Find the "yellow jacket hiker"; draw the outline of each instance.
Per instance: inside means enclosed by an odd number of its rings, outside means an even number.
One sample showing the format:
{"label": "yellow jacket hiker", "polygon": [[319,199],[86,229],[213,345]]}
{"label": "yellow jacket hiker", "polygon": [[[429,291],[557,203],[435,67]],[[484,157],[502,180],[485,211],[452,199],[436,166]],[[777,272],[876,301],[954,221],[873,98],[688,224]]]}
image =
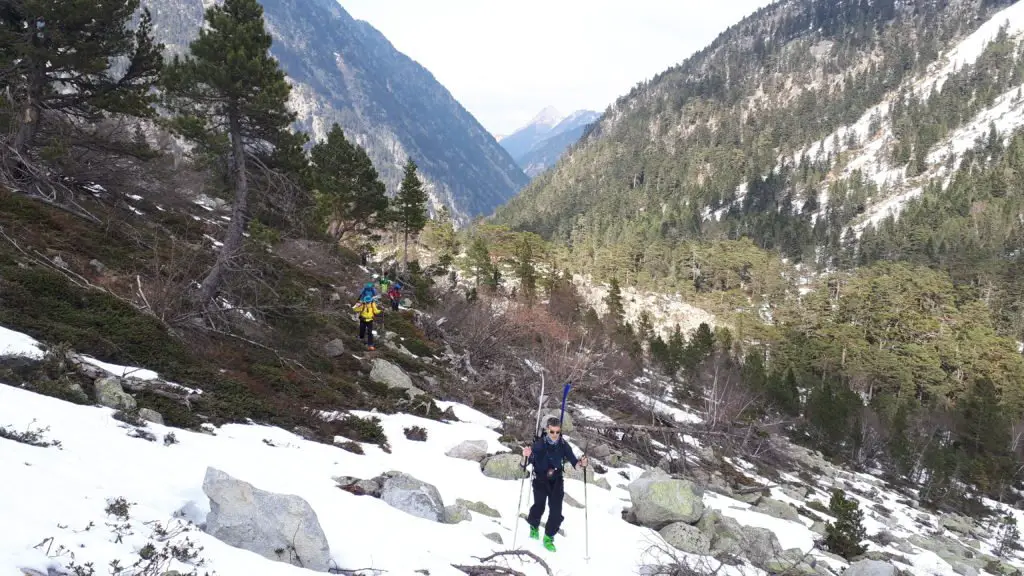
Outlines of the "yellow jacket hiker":
{"label": "yellow jacket hiker", "polygon": [[359,333],[360,341],[365,338],[368,350],[375,350],[373,339],[373,321],[376,316],[383,312],[371,296],[364,296],[360,302],[353,306],[353,310],[357,311],[360,320]]}

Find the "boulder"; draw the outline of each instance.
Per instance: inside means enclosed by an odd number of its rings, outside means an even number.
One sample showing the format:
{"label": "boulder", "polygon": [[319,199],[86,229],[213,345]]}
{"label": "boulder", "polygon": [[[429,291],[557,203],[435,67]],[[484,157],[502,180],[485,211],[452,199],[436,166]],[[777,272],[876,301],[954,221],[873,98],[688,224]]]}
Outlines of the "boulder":
{"label": "boulder", "polygon": [[862,560],[851,563],[849,567],[843,572],[842,576],[896,576],[897,570],[895,566],[890,563],[876,560]]}
{"label": "boulder", "polygon": [[799,522],[799,516],[796,508],[784,502],[770,498],[761,498],[755,507],[755,511],[774,517],[781,519]]}
{"label": "boulder", "polygon": [[480,462],[487,454],[488,443],[484,440],[466,440],[448,450],[445,454],[450,457]]}
{"label": "boulder", "polygon": [[202,490],[210,498],[210,511],[206,519],[206,532],[229,545],[253,552],[271,560],[284,562],[322,572],[328,571],[331,558],[328,543],[315,512],[305,500],[295,495],[285,495],[264,491],[214,468],[207,468]]}
{"label": "boulder", "polygon": [[702,555],[706,555],[710,553],[711,547],[711,541],[701,530],[694,526],[683,522],[676,522],[666,526],[659,531],[660,534],[668,544],[677,549],[687,553]]}
{"label": "boulder", "polygon": [[120,380],[114,377],[106,377],[97,379],[94,383],[95,393],[97,402],[102,405],[108,407],[121,410],[131,410],[136,408],[137,404],[134,398],[123,390]]}
{"label": "boulder", "polygon": [[455,504],[461,505],[473,512],[475,512],[488,517],[497,518],[501,517],[500,513],[483,502],[473,502],[462,499],[457,499]]}
{"label": "boulder", "polygon": [[[573,430],[573,420],[570,413],[567,409],[562,418],[562,423],[561,427],[564,434],[571,434]],[[545,426],[548,419],[553,418],[558,419],[561,414],[561,409],[545,412],[542,416],[540,425]]]}
{"label": "boulder", "polygon": [[457,504],[446,506],[444,509],[444,516],[443,521],[447,524],[457,524],[464,521],[471,521],[471,515],[468,509],[463,504],[455,503]]}
{"label": "boulder", "polygon": [[612,453],[611,448],[605,444],[600,442],[594,442],[587,447],[588,451],[588,455],[596,459],[603,460],[609,457]]}
{"label": "boulder", "polygon": [[342,476],[334,478],[340,488],[357,495],[367,495],[380,498],[381,486],[381,481],[378,479],[360,479],[352,477]]}
{"label": "boulder", "polygon": [[143,420],[160,425],[164,425],[164,419],[160,413],[148,408],[141,408],[138,412],[139,417]]}
{"label": "boulder", "polygon": [[783,550],[776,536],[770,529],[746,526],[740,526],[741,537],[740,542],[741,554],[747,558],[754,566],[764,568],[770,560],[777,557]]}
{"label": "boulder", "polygon": [[383,501],[395,508],[414,516],[437,522],[443,522],[445,518],[445,508],[440,494],[436,487],[401,472],[388,472],[382,476],[380,497]]}
{"label": "boulder", "polygon": [[488,477],[505,480],[522,480],[527,474],[520,465],[523,459],[521,454],[509,453],[500,453],[484,459],[481,464],[483,474]]}
{"label": "boulder", "polygon": [[798,501],[802,501],[806,498],[808,491],[806,487],[801,486],[787,485],[782,488],[782,492],[787,496]]}
{"label": "boulder", "polygon": [[964,535],[969,535],[973,527],[972,522],[970,519],[958,515],[950,514],[941,517],[939,522],[941,526],[953,532]]}
{"label": "boulder", "polygon": [[399,367],[383,359],[378,358],[373,360],[371,369],[370,378],[376,382],[387,385],[392,388],[398,388],[406,390],[412,396],[424,394],[424,392],[415,386],[409,376]]}
{"label": "boulder", "polygon": [[823,536],[827,536],[826,523],[821,521],[815,521],[810,528],[811,531],[819,535]]}
{"label": "boulder", "polygon": [[703,498],[703,489],[689,481],[672,478],[660,471],[653,472],[648,471],[628,486],[634,513],[638,522],[644,526],[659,530],[672,523],[683,522],[690,524],[696,523],[701,517],[704,511]]}
{"label": "boulder", "polygon": [[710,553],[716,556],[724,554],[737,556],[742,553],[742,542],[743,536],[741,526],[734,518],[724,516],[718,510],[708,510],[698,522],[697,527],[710,541]]}
{"label": "boulder", "polygon": [[962,562],[955,561],[950,564],[955,573],[964,576],[979,576],[979,570],[970,564]]}
{"label": "boulder", "polygon": [[763,567],[769,574],[785,574],[788,576],[818,576],[818,571],[815,567],[815,559],[809,555],[805,555],[802,550],[797,548],[784,551],[778,555],[766,561]]}
{"label": "boulder", "polygon": [[344,342],[340,339],[334,339],[324,345],[324,352],[327,357],[334,358],[342,355],[346,351]]}
{"label": "boulder", "polygon": [[500,545],[503,545],[503,539],[499,533],[493,532],[495,533],[490,533],[485,535],[485,537],[494,542]]}

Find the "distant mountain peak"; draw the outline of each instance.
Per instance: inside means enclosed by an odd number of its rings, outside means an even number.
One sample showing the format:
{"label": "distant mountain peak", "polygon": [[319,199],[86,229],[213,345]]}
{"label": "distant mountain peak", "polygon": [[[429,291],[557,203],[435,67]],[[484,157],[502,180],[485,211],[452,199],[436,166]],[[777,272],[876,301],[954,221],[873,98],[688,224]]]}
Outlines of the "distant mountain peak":
{"label": "distant mountain peak", "polygon": [[529,125],[554,127],[556,125],[564,118],[558,110],[552,106],[546,107],[532,119]]}

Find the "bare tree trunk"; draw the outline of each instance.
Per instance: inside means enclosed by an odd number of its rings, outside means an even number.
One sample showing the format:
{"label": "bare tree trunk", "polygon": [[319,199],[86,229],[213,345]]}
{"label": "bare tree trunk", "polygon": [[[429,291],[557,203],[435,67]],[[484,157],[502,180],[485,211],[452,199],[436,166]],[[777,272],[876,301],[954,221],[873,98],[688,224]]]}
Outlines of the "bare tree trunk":
{"label": "bare tree trunk", "polygon": [[403,271],[408,271],[408,242],[409,238],[408,227],[404,227],[404,243],[403,266]]}
{"label": "bare tree trunk", "polygon": [[18,128],[13,145],[16,154],[23,154],[32,142],[38,130],[42,106],[40,100],[45,82],[45,71],[36,67],[32,70],[27,91],[26,101],[21,107]]}
{"label": "bare tree trunk", "polygon": [[230,260],[234,257],[241,247],[245,222],[248,192],[245,150],[242,138],[240,119],[237,113],[230,113],[229,118],[232,147],[232,153],[235,169],[235,195],[233,207],[232,219],[216,261],[201,285],[200,296],[201,302],[207,303],[215,297],[221,286]]}

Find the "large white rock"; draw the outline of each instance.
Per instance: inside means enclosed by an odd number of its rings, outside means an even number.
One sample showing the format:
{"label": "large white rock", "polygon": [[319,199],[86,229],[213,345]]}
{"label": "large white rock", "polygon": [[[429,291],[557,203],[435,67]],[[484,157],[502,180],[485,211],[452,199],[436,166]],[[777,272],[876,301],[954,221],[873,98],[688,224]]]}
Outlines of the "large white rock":
{"label": "large white rock", "polygon": [[484,440],[466,440],[448,450],[445,454],[450,457],[480,462],[487,454],[488,443]]}
{"label": "large white rock", "polygon": [[372,380],[386,385],[393,388],[400,388],[408,391],[411,396],[425,394],[422,390],[416,387],[409,376],[399,367],[385,360],[377,358],[373,360],[370,376]]}
{"label": "large white rock", "polygon": [[389,505],[411,515],[437,522],[443,522],[445,518],[445,507],[440,494],[436,487],[402,472],[387,472],[383,477],[381,493],[380,498]]}
{"label": "large white rock", "polygon": [[500,453],[485,459],[482,463],[482,472],[487,477],[505,480],[520,480],[528,475],[521,466],[523,458],[521,454],[509,453]]}
{"label": "large white rock", "polygon": [[268,559],[288,563],[324,573],[329,570],[330,554],[328,543],[315,512],[305,500],[295,495],[285,495],[264,491],[209,466],[203,484],[203,490],[210,500],[211,509],[207,516],[205,531],[220,540],[234,547],[251,551]]}
{"label": "large white rock", "polygon": [[660,530],[660,534],[668,544],[677,549],[691,554],[706,555],[710,554],[711,544],[710,539],[696,527],[686,523],[680,522],[676,522],[664,527]]}
{"label": "large white rock", "polygon": [[695,523],[700,519],[704,511],[703,496],[703,489],[690,481],[672,478],[660,471],[648,471],[628,486],[635,516],[639,524],[658,530],[675,522]]}

